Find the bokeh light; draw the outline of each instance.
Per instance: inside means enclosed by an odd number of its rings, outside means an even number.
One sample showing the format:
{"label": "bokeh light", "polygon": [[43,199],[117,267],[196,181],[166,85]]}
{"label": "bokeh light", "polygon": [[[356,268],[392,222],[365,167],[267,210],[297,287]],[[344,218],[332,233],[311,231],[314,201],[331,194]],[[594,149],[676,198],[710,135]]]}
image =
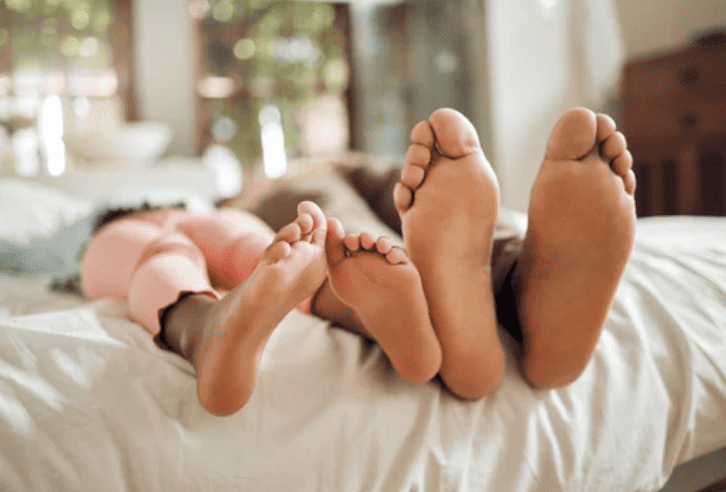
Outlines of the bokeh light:
{"label": "bokeh light", "polygon": [[249,38],[245,38],[237,41],[234,46],[233,52],[236,57],[241,60],[247,60],[253,57],[256,49],[254,40]]}
{"label": "bokeh light", "polygon": [[212,9],[212,17],[216,20],[220,22],[225,22],[229,21],[232,17],[234,13],[234,4],[229,0],[221,0],[216,3]]}
{"label": "bokeh light", "polygon": [[99,50],[100,44],[98,40],[94,37],[85,37],[79,46],[79,55],[83,57],[89,57],[95,55]]}
{"label": "bokeh light", "polygon": [[81,30],[87,27],[90,21],[90,17],[89,13],[85,10],[79,10],[74,11],[71,18],[71,24],[76,30]]}
{"label": "bokeh light", "polygon": [[110,11],[106,8],[101,8],[96,11],[93,16],[92,24],[93,29],[98,33],[104,33],[110,24],[111,20],[111,15]]}
{"label": "bokeh light", "polygon": [[79,54],[80,42],[75,36],[70,35],[65,38],[60,47],[61,53],[67,57],[73,57]]}

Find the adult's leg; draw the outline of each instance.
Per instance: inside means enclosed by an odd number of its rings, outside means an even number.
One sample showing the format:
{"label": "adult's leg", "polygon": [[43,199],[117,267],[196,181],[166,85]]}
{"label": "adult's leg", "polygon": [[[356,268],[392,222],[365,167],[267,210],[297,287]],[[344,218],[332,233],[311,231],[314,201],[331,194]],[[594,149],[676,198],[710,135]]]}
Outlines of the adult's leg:
{"label": "adult's leg", "polygon": [[[521,344],[522,337],[516,312],[516,307],[512,290],[512,273],[523,247],[524,233],[500,215],[495,223],[491,256],[491,280],[495,295],[497,321]],[[365,198],[381,220],[394,231],[401,235],[401,220],[393,199],[393,191],[396,185],[401,179],[401,167],[397,164],[392,162],[389,168],[382,170],[374,170],[364,165],[351,169],[345,168],[341,171],[361,195]]]}
{"label": "adult's leg", "polygon": [[533,187],[529,207],[529,223],[523,251],[518,261],[512,284],[514,288],[523,335],[523,354],[522,369],[525,377],[534,387],[545,388],[558,387],[572,382],[582,373],[593,354],[618,285],[633,247],[635,234],[634,175],[632,169],[632,158],[626,147],[626,141],[610,118],[583,108],[576,108],[564,114],[553,130],[548,143],[545,157]]}

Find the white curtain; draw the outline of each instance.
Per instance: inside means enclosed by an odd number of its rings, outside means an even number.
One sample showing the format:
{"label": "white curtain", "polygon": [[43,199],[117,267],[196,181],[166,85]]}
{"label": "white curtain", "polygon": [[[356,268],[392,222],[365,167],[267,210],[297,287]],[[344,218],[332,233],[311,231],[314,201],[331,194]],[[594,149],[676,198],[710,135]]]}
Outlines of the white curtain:
{"label": "white curtain", "polygon": [[625,51],[618,12],[614,0],[569,0],[571,4],[571,21],[573,25],[573,37],[581,57],[583,97],[590,107],[604,111],[608,110],[612,99],[616,96],[625,59]]}

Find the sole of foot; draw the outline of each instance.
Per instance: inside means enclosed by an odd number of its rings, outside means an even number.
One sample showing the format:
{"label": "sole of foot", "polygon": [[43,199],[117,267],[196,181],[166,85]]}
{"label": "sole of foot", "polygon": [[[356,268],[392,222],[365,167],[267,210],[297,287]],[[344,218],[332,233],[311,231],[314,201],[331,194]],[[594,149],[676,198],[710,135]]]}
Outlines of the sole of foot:
{"label": "sole of foot", "polygon": [[345,235],[342,224],[331,217],[328,221],[327,252],[330,284],[338,298],[354,310],[367,331],[387,355],[393,367],[402,378],[413,383],[422,383],[430,380],[438,373],[441,363],[441,349],[430,320],[428,307],[418,271],[403,250],[396,248],[388,238],[382,237],[377,239],[369,233]]}
{"label": "sole of foot", "polygon": [[251,396],[256,382],[259,359],[269,336],[285,316],[303,301],[313,295],[323,282],[326,274],[325,240],[327,232],[327,221],[318,206],[311,202],[302,202],[298,207],[298,218],[278,232],[249,277],[212,306],[204,321],[203,334],[197,354],[192,362],[197,370],[197,392],[200,403],[212,414],[220,416],[231,415],[243,407]]}
{"label": "sole of foot", "polygon": [[554,127],[548,142],[545,157],[532,189],[529,208],[529,224],[523,251],[515,271],[515,282],[518,299],[518,313],[524,338],[522,368],[525,378],[534,386],[540,388],[558,387],[571,383],[582,373],[593,354],[619,283],[632,250],[635,234],[634,175],[632,169],[632,157],[627,149],[626,141],[610,117],[582,108],[576,108],[567,112]]}
{"label": "sole of foot", "polygon": [[409,256],[420,272],[434,327],[441,345],[443,355],[440,377],[451,392],[464,399],[475,399],[492,392],[500,385],[505,369],[504,353],[498,337],[491,278],[491,257],[493,233],[498,212],[499,192],[497,179],[482,150],[474,127],[462,114],[445,107],[432,113],[428,120],[415,125],[411,133],[411,144],[407,152],[407,163],[394,190],[394,200],[401,219],[404,243]]}

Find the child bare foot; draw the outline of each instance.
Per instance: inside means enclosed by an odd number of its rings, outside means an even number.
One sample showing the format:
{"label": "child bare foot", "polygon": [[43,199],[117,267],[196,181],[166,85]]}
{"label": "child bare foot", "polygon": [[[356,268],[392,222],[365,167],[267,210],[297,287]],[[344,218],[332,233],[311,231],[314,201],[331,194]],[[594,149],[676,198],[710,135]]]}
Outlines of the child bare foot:
{"label": "child bare foot", "polygon": [[418,271],[403,250],[394,247],[390,240],[384,237],[376,239],[369,233],[345,236],[342,226],[336,219],[330,218],[328,222],[327,251],[330,284],[338,298],[354,310],[370,335],[381,347],[400,376],[410,382],[421,383],[431,380],[439,370],[441,363],[441,349],[430,321],[428,308]]}
{"label": "child bare foot", "polygon": [[524,353],[522,367],[525,378],[534,386],[542,388],[558,387],[574,381],[582,372],[593,354],[618,284],[632,250],[635,232],[635,211],[633,195],[635,186],[631,155],[626,148],[626,140],[610,118],[583,108],[576,108],[566,113],[555,126],[548,143],[545,157],[532,190],[529,209],[529,225],[522,254],[515,271],[515,293],[518,297],[518,312],[524,338]]}
{"label": "child bare foot", "polygon": [[[166,324],[189,322],[189,318],[202,326],[196,329],[200,336],[194,346],[188,348],[187,356],[197,370],[197,394],[202,405],[211,413],[219,416],[230,415],[242,408],[251,396],[256,380],[258,362],[265,344],[273,330],[284,317],[301,302],[315,293],[325,279],[327,268],[325,257],[325,242],[327,223],[321,210],[311,202],[302,202],[298,208],[299,217],[277,234],[250,276],[218,302],[203,294],[190,296],[169,313]],[[192,314],[196,310],[206,310],[200,324]]]}
{"label": "child bare foot", "polygon": [[411,132],[412,143],[407,152],[407,163],[394,190],[394,199],[402,221],[402,232],[407,252],[420,273],[435,329],[442,347],[443,357],[440,375],[447,387],[461,398],[474,399],[492,392],[500,385],[505,366],[504,354],[498,337],[490,270],[493,233],[498,211],[498,185],[495,175],[483,153],[475,129],[463,115],[451,109],[441,109],[433,112],[429,119],[416,125]]}

